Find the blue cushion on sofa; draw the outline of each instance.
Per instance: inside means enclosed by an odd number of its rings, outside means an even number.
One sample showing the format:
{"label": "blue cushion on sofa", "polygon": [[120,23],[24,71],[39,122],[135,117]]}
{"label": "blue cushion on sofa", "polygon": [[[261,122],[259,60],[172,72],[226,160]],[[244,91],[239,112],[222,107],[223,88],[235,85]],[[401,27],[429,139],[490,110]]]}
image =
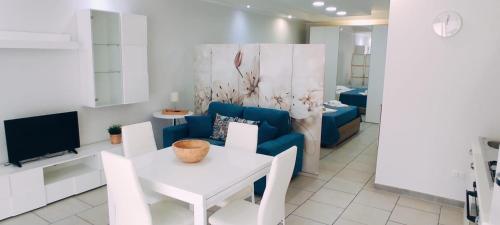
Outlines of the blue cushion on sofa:
{"label": "blue cushion on sofa", "polygon": [[212,133],[212,128],[213,126],[211,117],[207,115],[208,116],[201,116],[197,115],[199,116],[186,116],[185,119],[187,123],[188,129],[188,134],[190,138],[209,138]]}
{"label": "blue cushion on sofa", "polygon": [[208,109],[208,114],[213,118],[211,119],[215,119],[217,113],[224,116],[235,117],[241,117],[241,116],[243,112],[243,107],[239,105],[222,103],[220,102],[211,102]]}
{"label": "blue cushion on sofa", "polygon": [[275,136],[281,136],[290,133],[292,129],[291,124],[290,115],[289,117],[289,112],[280,110],[264,108],[250,107],[244,107],[243,114],[242,118],[250,120],[259,121],[261,122],[266,121],[271,125],[279,129]]}
{"label": "blue cushion on sofa", "polygon": [[265,121],[260,124],[258,131],[258,144],[260,144],[267,141],[272,140],[275,138],[278,131],[279,130],[275,127],[271,125],[266,121]]}

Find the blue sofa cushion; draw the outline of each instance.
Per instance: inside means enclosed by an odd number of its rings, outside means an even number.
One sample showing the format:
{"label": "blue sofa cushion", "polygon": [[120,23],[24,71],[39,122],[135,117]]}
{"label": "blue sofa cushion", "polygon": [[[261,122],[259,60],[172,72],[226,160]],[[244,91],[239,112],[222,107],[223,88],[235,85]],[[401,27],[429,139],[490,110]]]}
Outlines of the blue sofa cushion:
{"label": "blue sofa cushion", "polygon": [[290,117],[288,112],[280,110],[263,108],[251,107],[244,107],[243,114],[242,118],[250,120],[259,121],[261,122],[266,121],[271,125],[277,128],[279,130],[276,134],[277,137],[290,133],[292,129]]}
{"label": "blue sofa cushion", "polygon": [[208,109],[208,114],[213,118],[211,119],[215,119],[216,115],[219,114],[224,116],[235,117],[242,117],[243,109],[243,107],[239,105],[222,103],[220,102],[211,102]]}
{"label": "blue sofa cushion", "polygon": [[266,121],[263,121],[260,126],[258,130],[258,144],[260,144],[264,142],[272,140],[275,138],[278,131],[279,130],[275,127],[271,125]]}
{"label": "blue sofa cushion", "polygon": [[215,120],[213,124],[212,134],[211,134],[210,138],[216,140],[225,141],[227,134],[229,122],[236,122],[239,118],[235,117],[224,116],[217,113],[216,116]]}
{"label": "blue sofa cushion", "polygon": [[163,132],[163,147],[167,147],[171,146],[174,142],[189,137],[188,125],[186,124],[180,124],[182,125],[164,127]]}
{"label": "blue sofa cushion", "polygon": [[196,116],[186,116],[185,119],[187,123],[188,129],[188,134],[190,138],[209,138],[212,133],[212,119],[210,116],[198,115]]}

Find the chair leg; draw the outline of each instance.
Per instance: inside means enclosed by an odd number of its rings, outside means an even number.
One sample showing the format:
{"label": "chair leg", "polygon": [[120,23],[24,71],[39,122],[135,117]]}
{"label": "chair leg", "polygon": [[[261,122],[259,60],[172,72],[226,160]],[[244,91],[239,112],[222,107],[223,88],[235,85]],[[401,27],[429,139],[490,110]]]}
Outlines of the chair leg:
{"label": "chair leg", "polygon": [[255,194],[253,184],[251,187],[251,200],[254,205],[255,203]]}

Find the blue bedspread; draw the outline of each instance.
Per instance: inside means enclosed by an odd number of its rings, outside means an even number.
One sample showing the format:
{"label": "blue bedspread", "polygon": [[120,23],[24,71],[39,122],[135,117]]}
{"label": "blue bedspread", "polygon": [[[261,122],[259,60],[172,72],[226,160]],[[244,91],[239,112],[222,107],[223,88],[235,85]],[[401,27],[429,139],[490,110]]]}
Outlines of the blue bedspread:
{"label": "blue bedspread", "polygon": [[361,95],[360,92],[363,92],[367,90],[367,88],[357,88],[350,91],[345,92],[340,94],[339,99],[339,101],[343,103],[348,105],[361,107],[366,108],[367,102],[367,95]]}
{"label": "blue bedspread", "polygon": [[323,113],[322,122],[321,145],[324,147],[329,147],[334,145],[339,141],[340,135],[338,128],[346,124],[359,117],[358,108],[355,106],[344,107],[336,108],[337,112],[329,112]]}

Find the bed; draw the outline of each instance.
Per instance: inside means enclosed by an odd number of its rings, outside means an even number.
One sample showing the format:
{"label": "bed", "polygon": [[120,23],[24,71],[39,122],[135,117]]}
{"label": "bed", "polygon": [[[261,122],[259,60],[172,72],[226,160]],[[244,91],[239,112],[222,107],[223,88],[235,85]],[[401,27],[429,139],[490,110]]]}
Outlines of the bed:
{"label": "bed", "polygon": [[356,88],[351,90],[340,93],[339,97],[339,101],[345,104],[352,106],[357,106],[361,114],[365,114],[366,110],[367,100],[367,95],[361,93],[366,93],[367,89],[368,88]]}
{"label": "bed", "polygon": [[336,112],[327,112],[329,111],[323,113],[322,121],[321,146],[324,147],[331,147],[336,145],[342,142],[348,138],[359,132],[361,120],[359,112],[358,107],[354,106],[343,107],[335,108]]}

